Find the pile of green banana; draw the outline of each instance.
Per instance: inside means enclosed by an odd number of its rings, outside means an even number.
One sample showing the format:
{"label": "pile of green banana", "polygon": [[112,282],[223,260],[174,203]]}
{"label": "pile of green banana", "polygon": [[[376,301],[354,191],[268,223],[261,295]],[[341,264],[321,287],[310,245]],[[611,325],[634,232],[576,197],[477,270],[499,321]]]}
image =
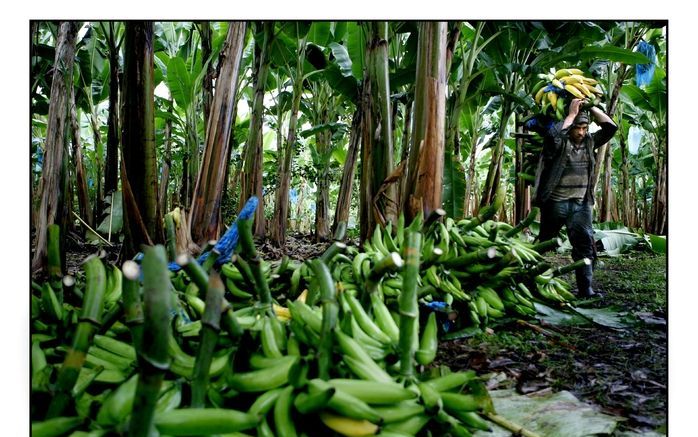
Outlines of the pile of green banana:
{"label": "pile of green banana", "polygon": [[539,81],[532,87],[531,94],[534,98],[536,104],[540,106],[542,115],[543,114],[552,116],[558,120],[564,119],[566,115],[566,107],[572,98],[577,98],[591,101],[592,103],[597,102],[598,97],[603,95],[602,90],[597,87],[598,83],[595,79],[585,76],[582,70],[575,68],[563,68],[556,71],[553,68],[550,73],[542,73],[538,75]]}
{"label": "pile of green banana", "polygon": [[[526,242],[519,235],[520,231],[532,223],[537,213],[537,208],[517,227],[488,219],[488,211],[486,207],[479,216],[458,221],[448,218],[433,221],[423,228],[424,241],[421,254],[422,266],[419,281],[419,295],[422,302],[443,301],[460,314],[458,321],[461,329],[470,326],[486,327],[491,320],[506,317],[531,317],[536,315],[534,302],[539,301],[549,304],[562,304],[574,299],[568,283],[559,278],[559,273],[552,271],[539,252],[557,247],[558,240],[536,245]],[[402,218],[398,221],[394,234],[390,224],[383,229],[377,228],[370,239],[363,244],[364,251],[349,250],[351,258],[343,256],[334,259],[333,273],[339,288],[351,290],[363,289],[371,284],[370,271],[382,259],[392,253],[402,254],[405,230],[423,229],[419,217],[408,227],[404,227]],[[389,305],[398,301],[403,285],[402,278],[398,273],[389,272],[373,284]]]}
{"label": "pile of green banana", "polygon": [[[184,268],[175,274],[168,270],[166,252],[160,245],[147,250],[140,266],[128,260],[121,268],[105,266],[99,257],[89,257],[78,280],[52,278],[44,284],[32,284],[32,436],[179,435],[278,435],[362,435],[411,436],[428,429],[432,434],[470,435],[476,430],[490,430],[490,423],[481,416],[494,411],[484,383],[471,371],[452,372],[447,368],[428,367],[436,357],[438,338],[436,315],[418,307],[416,288],[420,257],[407,269],[400,253],[368,254],[369,264],[356,263],[361,282],[344,282],[340,279],[355,272],[347,245],[336,242],[318,259],[299,263],[285,259],[269,264],[247,248],[218,270],[210,264],[201,266],[185,257],[178,260]],[[399,291],[402,297],[400,312],[386,305],[383,281],[396,278],[413,287],[409,300],[406,285]],[[421,241],[421,221],[402,231]]]}

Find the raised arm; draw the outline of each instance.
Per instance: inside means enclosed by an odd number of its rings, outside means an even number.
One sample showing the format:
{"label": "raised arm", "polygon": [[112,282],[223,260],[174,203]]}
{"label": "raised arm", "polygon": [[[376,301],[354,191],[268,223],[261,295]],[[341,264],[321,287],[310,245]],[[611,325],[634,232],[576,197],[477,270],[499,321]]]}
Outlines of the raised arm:
{"label": "raised arm", "polygon": [[600,125],[603,123],[610,123],[615,126],[616,126],[612,119],[605,113],[600,109],[594,106],[590,109],[591,114],[593,115],[596,122]]}
{"label": "raised arm", "polygon": [[596,107],[592,107],[590,111],[596,122],[601,127],[602,128],[592,134],[594,141],[594,148],[596,149],[607,143],[611,139],[618,129],[618,127],[610,117],[600,109]]}
{"label": "raised arm", "polygon": [[583,101],[582,99],[574,98],[570,103],[567,116],[564,120],[562,126],[563,130],[571,126],[579,112],[580,107]]}

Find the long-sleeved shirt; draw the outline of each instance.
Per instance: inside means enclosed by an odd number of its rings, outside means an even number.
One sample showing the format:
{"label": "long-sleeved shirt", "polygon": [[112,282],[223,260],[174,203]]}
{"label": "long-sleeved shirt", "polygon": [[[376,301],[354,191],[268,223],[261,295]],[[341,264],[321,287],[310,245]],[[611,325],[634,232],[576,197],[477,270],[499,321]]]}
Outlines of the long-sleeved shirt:
{"label": "long-sleeved shirt", "polygon": [[[533,204],[539,206],[551,198],[552,194],[558,187],[571,155],[573,146],[569,138],[568,133],[572,126],[562,128],[563,121],[559,121],[552,126],[544,137],[543,149],[539,161],[534,188]],[[617,126],[611,122],[601,122],[599,130],[591,134],[587,133],[582,143],[588,157],[588,179],[583,200],[592,204],[594,203],[594,180],[595,158],[594,153],[596,149],[609,141],[617,130]]]}

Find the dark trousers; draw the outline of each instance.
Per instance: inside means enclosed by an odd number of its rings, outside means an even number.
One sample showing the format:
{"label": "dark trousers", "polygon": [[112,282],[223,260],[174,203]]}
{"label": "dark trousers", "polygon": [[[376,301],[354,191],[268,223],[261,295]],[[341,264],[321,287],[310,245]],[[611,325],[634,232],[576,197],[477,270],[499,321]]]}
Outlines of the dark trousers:
{"label": "dark trousers", "polygon": [[[539,240],[544,241],[557,237],[562,227],[565,225],[572,248],[572,258],[576,261],[583,258],[595,259],[595,245],[592,226],[592,208],[589,203],[579,200],[564,200],[562,201],[547,201],[541,208],[541,218]],[[589,295],[593,292],[591,286],[593,275],[593,266],[589,265],[576,270],[576,280],[580,296]]]}

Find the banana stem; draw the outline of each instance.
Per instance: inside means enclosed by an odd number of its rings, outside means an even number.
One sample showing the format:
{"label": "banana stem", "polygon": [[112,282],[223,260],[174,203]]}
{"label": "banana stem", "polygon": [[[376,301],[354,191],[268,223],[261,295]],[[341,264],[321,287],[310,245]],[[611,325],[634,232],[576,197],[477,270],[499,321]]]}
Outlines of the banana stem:
{"label": "banana stem", "polygon": [[533,207],[527,217],[522,220],[519,224],[505,233],[504,236],[508,238],[512,237],[518,234],[532,223],[533,223],[539,212],[539,207]]}
{"label": "banana stem", "polygon": [[552,264],[543,261],[538,264],[531,269],[529,276],[533,277],[539,275],[552,268]]}
{"label": "banana stem", "polygon": [[255,287],[255,281],[252,272],[248,263],[240,256],[234,254],[231,259],[231,261],[242,275],[245,282],[251,287]]}
{"label": "banana stem", "polygon": [[222,328],[231,338],[239,338],[244,332],[238,321],[234,314],[232,306],[224,299],[222,306],[223,310],[221,322]]}
{"label": "banana stem", "polygon": [[515,423],[499,415],[492,413],[485,413],[485,415],[489,420],[506,429],[510,431],[515,435],[526,437],[543,437],[538,434],[532,431],[526,429],[522,426]]}
{"label": "banana stem", "polygon": [[125,319],[125,323],[131,332],[132,344],[139,345],[142,340],[142,336],[144,320],[143,309],[140,294],[140,286],[139,282],[140,268],[136,262],[127,259],[122,266],[123,281],[122,288],[123,286],[122,295]]}
{"label": "banana stem", "polygon": [[548,240],[534,245],[530,248],[541,254],[551,250],[556,249],[562,245],[562,240],[557,237]]}
{"label": "banana stem", "polygon": [[460,256],[444,262],[444,265],[448,267],[464,267],[471,264],[478,262],[484,262],[494,260],[497,256],[497,252],[495,247],[489,247],[470,252]]}
{"label": "banana stem", "polygon": [[335,255],[342,253],[346,250],[347,246],[346,244],[340,241],[334,241],[326,250],[323,254],[319,257],[324,263],[329,264]]}
{"label": "banana stem", "polygon": [[75,288],[75,284],[76,282],[75,278],[71,275],[65,275],[62,280],[62,285],[64,296],[73,294],[82,300],[84,296],[81,291]]}
{"label": "banana stem", "polygon": [[323,315],[321,328],[320,339],[317,355],[318,363],[318,375],[321,380],[328,380],[330,377],[330,370],[332,366],[332,349],[334,330],[337,324],[339,308],[336,296],[336,288],[328,267],[321,259],[317,259],[310,262],[310,267],[313,271],[317,280],[320,291],[320,300]]}
{"label": "banana stem", "polygon": [[499,225],[495,222],[490,222],[491,224],[489,231],[489,238],[488,236],[489,241],[494,242],[496,241],[498,230]]}
{"label": "banana stem", "polygon": [[166,239],[166,243],[168,258],[169,261],[173,261],[177,258],[176,242],[176,229],[172,213],[167,213],[164,218],[165,223]]}
{"label": "banana stem", "polygon": [[205,310],[201,320],[202,326],[201,339],[194,366],[192,377],[192,389],[191,408],[203,408],[205,403],[205,397],[209,381],[209,371],[214,351],[218,338],[220,330],[221,312],[224,294],[224,286],[220,277],[217,272],[213,271],[209,277],[209,283],[207,289]]}
{"label": "banana stem", "polygon": [[203,267],[190,255],[186,254],[182,254],[177,257],[177,262],[186,272],[192,282],[199,288],[199,292],[206,296],[209,279],[207,274]]}
{"label": "banana stem", "polygon": [[273,317],[272,300],[269,286],[264,276],[261,265],[261,259],[255,247],[252,230],[253,218],[248,219],[238,219],[238,229],[240,233],[241,253],[248,262],[251,271],[253,275],[260,302],[265,306],[269,316]]}
{"label": "banana stem", "polygon": [[170,332],[169,325],[170,302],[171,304],[169,271],[167,267],[167,255],[163,246],[146,247],[142,265],[143,272],[144,306],[144,325],[141,344],[135,347],[140,350],[141,358],[140,362],[141,366],[134,401],[131,419],[129,426],[129,436],[145,436],[149,435],[153,420],[155,407],[165,373],[169,368],[171,359],[168,348]]}
{"label": "banana stem", "polygon": [[68,351],[58,374],[56,385],[57,390],[48,408],[46,419],[61,416],[71,400],[71,391],[76,382],[81,369],[85,360],[87,351],[97,330],[101,323],[101,318],[106,290],[106,271],[100,258],[96,256],[90,256],[85,263],[86,282],[84,303],[79,323],[74,334],[72,347]]}
{"label": "banana stem", "polygon": [[212,268],[217,260],[220,256],[221,255],[219,251],[214,247],[209,253],[208,257],[206,259],[201,266],[204,272],[210,273]]}
{"label": "banana stem", "polygon": [[592,264],[591,260],[588,258],[583,258],[565,266],[558,267],[552,271],[552,276],[557,277],[582,267],[588,266]]}
{"label": "banana stem", "polygon": [[418,339],[418,320],[419,314],[417,296],[417,282],[419,277],[422,234],[418,232],[407,232],[404,251],[405,257],[405,267],[403,271],[403,289],[399,297],[400,326],[399,324],[400,371],[403,377],[412,377],[415,372],[415,361],[414,356]]}
{"label": "banana stem", "polygon": [[434,223],[442,219],[447,214],[445,210],[441,208],[437,208],[431,212],[425,221],[422,227],[422,230],[425,231]]}

